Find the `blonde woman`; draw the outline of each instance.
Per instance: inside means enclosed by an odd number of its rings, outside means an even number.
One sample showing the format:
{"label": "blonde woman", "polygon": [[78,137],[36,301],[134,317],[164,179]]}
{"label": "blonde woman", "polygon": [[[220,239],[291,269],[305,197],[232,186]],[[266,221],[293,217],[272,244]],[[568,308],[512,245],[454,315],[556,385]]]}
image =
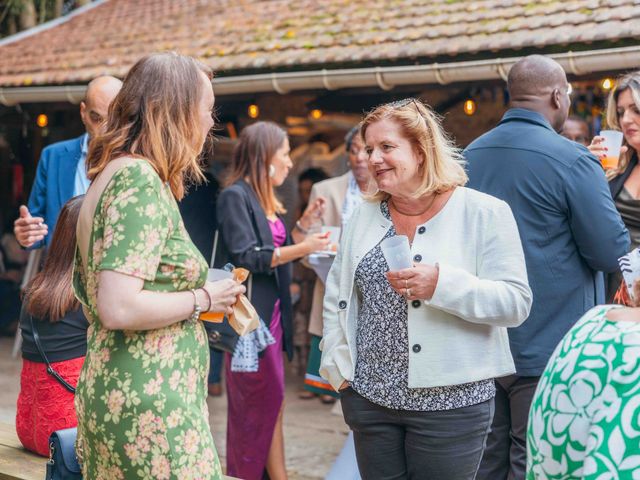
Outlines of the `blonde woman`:
{"label": "blonde woman", "polygon": [[[326,285],[321,373],[342,395],[342,406],[346,422],[353,429],[360,473],[365,480],[377,478],[422,478],[473,479],[478,467],[493,415],[494,378],[515,372],[505,328],[520,325],[527,317],[532,302],[518,230],[509,207],[502,201],[463,187],[467,180],[458,153],[444,134],[433,112],[417,99],[409,99],[378,107],[366,116],[361,130],[367,152],[370,171],[379,191],[356,210],[348,223]],[[414,267],[390,272],[379,243],[394,235],[408,235]]]}
{"label": "blonde woman", "polygon": [[209,357],[205,331],[198,317],[201,310],[228,313],[244,287],[232,280],[206,282],[208,264],[187,235],[176,202],[184,193],[184,181],[202,178],[197,159],[212,124],[214,98],[209,71],[191,58],[169,53],[148,56],[137,62],[127,74],[121,90],[110,108],[105,134],[91,142],[88,161],[91,184],[80,212],[74,286],[89,320],[87,354],[77,388],[78,446],[84,478],[96,479],[175,478],[221,479],[222,474],[209,426],[206,400]]}
{"label": "blonde woman", "polygon": [[[640,246],[640,167],[638,167],[638,153],[640,149],[640,70],[623,76],[618,79],[610,93],[607,108],[607,125],[612,129],[622,131],[623,135],[623,147],[620,157],[618,167],[606,172],[612,196],[624,223],[629,231],[631,242],[631,249]],[[622,281],[620,272],[608,275],[607,286],[607,300],[611,302]],[[596,155],[603,156],[605,152],[601,143],[604,138],[597,136],[589,148]]]}

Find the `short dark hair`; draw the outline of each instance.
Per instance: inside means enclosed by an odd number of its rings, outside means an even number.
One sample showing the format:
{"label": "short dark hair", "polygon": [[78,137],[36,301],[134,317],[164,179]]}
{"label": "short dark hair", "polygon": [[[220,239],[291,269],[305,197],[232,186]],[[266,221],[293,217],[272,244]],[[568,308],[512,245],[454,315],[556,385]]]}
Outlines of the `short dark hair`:
{"label": "short dark hair", "polygon": [[313,167],[305,170],[300,174],[298,178],[298,182],[301,182],[307,180],[311,181],[312,184],[328,179],[329,178],[328,174],[322,169]]}
{"label": "short dark hair", "polygon": [[359,132],[361,127],[361,123],[359,123],[351,129],[349,130],[345,136],[345,144],[346,150],[348,153],[351,149],[353,139]]}

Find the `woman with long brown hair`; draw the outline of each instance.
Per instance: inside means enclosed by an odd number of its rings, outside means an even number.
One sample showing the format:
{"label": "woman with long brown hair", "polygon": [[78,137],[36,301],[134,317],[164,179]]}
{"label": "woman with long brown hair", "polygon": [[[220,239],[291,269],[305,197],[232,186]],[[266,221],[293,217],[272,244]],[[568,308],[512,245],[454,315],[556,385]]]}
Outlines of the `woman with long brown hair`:
{"label": "woman with long brown hair", "polygon": [[[616,80],[615,85],[609,95],[606,113],[607,127],[623,132],[623,146],[619,159],[618,166],[606,172],[612,196],[624,223],[629,231],[631,242],[631,249],[640,246],[640,167],[638,163],[638,153],[640,149],[640,71],[635,71],[622,76]],[[609,303],[613,302],[616,293],[621,285],[622,277],[621,272],[608,275],[606,298]],[[606,153],[602,144],[603,137],[597,136],[593,140],[589,149],[599,157],[603,157]],[[626,292],[621,288],[622,293]]]}
{"label": "woman with long brown hair", "polygon": [[[77,196],[68,201],[60,213],[43,269],[33,279],[27,289],[20,321],[22,336],[22,354],[23,360],[20,391],[17,402],[16,431],[21,442],[25,448],[44,456],[49,454],[48,440],[51,433],[57,430],[75,427],[77,423],[74,405],[74,394],[63,382],[73,388],[77,382],[84,359],[87,346],[86,334],[88,323],[72,290],[72,276],[76,243],[76,224],[84,196]],[[46,359],[41,354],[33,334],[37,337]],[[51,363],[52,373],[47,371],[47,361]]]}
{"label": "woman with long brown hair", "polygon": [[[293,240],[300,241],[294,245],[281,217],[285,210],[273,189],[282,184],[292,166],[289,143],[286,132],[276,124],[269,122],[258,122],[242,130],[234,153],[231,172],[227,180],[227,187],[219,196],[217,210],[218,225],[221,236],[221,249],[215,257],[218,264],[229,262],[252,271],[250,299],[276,341],[262,352],[256,372],[238,372],[233,370],[231,358],[226,363],[226,380],[228,395],[227,474],[247,480],[262,479],[265,471],[272,480],[286,479],[282,415],[284,395],[284,370],[282,350],[291,358],[293,353],[292,307],[289,290],[292,273],[291,262],[318,250],[326,249],[329,241],[321,234],[312,234],[305,237],[300,230],[294,232]],[[298,222],[302,229],[309,227],[314,217],[323,206],[323,200],[319,199],[308,207]]]}
{"label": "woman with long brown hair", "polygon": [[183,198],[185,180],[202,178],[197,159],[213,122],[212,113],[214,98],[209,70],[191,58],[172,53],[154,54],[138,61],[127,74],[121,90],[110,107],[105,134],[92,141],[87,159],[92,182],[80,213],[74,288],[88,315],[89,325],[87,354],[75,397],[78,420],[78,451],[85,479],[139,478],[170,479],[179,478],[221,479],[221,469],[211,434],[206,403],[209,356],[205,332],[198,314],[207,311],[229,313],[238,296],[246,290],[234,280],[206,281],[208,264],[187,235],[175,200]]}

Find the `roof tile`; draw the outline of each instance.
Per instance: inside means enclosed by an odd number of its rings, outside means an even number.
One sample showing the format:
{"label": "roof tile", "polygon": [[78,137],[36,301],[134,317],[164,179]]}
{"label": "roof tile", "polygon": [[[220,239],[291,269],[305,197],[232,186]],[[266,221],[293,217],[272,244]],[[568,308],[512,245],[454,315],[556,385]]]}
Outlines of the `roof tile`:
{"label": "roof tile", "polygon": [[0,86],[84,83],[99,74],[108,73],[122,76],[140,56],[160,50],[171,49],[197,57],[225,75],[231,75],[237,70],[271,71],[283,68],[320,68],[325,64],[391,61],[405,62],[410,59],[535,47],[545,47],[583,42],[611,41],[640,38],[640,0],[453,0],[322,0],[180,0],[110,0],[72,17],[58,25],[0,47]]}

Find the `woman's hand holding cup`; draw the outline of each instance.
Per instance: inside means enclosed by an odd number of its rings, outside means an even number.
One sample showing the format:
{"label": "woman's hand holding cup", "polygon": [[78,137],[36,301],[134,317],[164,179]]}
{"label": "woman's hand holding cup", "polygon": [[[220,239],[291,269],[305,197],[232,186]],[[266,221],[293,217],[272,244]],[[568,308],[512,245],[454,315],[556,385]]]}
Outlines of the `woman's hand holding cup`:
{"label": "woman's hand holding cup", "polygon": [[430,300],[434,293],[437,285],[439,274],[439,269],[438,265],[417,264],[410,268],[393,271],[388,271],[386,274],[388,280],[394,290],[408,300]]}
{"label": "woman's hand holding cup", "polygon": [[307,254],[320,251],[325,251],[329,249],[330,245],[329,232],[323,233],[313,233],[308,235],[302,243],[304,245],[307,247]]}
{"label": "woman's hand holding cup", "polygon": [[230,315],[233,311],[232,307],[237,302],[238,296],[246,292],[246,288],[240,283],[233,279],[224,279],[212,282],[207,281],[203,287],[208,294],[211,300],[211,306],[208,311]]}
{"label": "woman's hand holding cup", "polygon": [[597,157],[600,162],[602,163],[604,168],[615,168],[619,155],[625,153],[627,150],[627,146],[621,146],[618,153],[611,158],[611,161],[606,161],[610,156],[605,136],[601,135],[593,137],[591,144],[587,147],[593,155]]}

